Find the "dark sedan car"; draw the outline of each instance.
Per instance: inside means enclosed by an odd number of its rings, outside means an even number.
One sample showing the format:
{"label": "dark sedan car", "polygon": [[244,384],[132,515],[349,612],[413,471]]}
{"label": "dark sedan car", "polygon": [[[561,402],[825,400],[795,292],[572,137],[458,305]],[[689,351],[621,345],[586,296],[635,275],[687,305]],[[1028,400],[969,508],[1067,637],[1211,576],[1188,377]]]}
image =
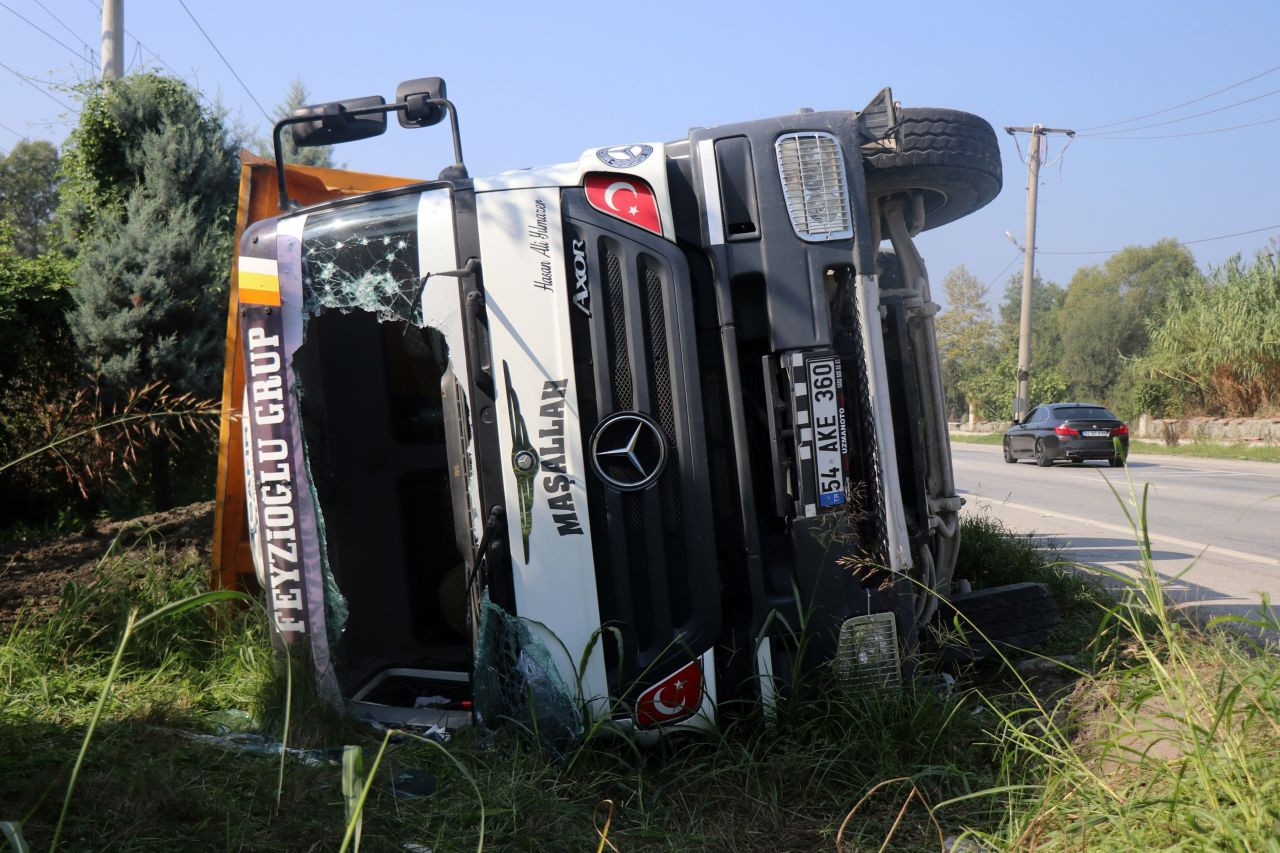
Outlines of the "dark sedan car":
{"label": "dark sedan car", "polygon": [[[1102,406],[1083,403],[1042,404],[1032,410],[1025,419],[1009,428],[1004,435],[1003,450],[1005,463],[1014,463],[1023,458],[1034,459],[1039,467],[1048,467],[1056,460],[1067,460],[1078,464],[1087,459],[1105,460],[1113,467],[1123,466],[1129,447],[1129,430],[1126,424]],[[1117,452],[1116,438],[1120,444]]]}

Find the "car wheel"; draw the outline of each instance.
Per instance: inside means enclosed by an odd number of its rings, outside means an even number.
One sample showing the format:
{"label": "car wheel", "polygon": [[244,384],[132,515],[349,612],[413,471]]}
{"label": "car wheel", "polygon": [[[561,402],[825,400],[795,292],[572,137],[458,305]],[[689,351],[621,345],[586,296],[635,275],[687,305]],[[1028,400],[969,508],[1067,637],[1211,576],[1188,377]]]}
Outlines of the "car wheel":
{"label": "car wheel", "polygon": [[1124,457],[1117,455],[1112,455],[1109,460],[1110,467],[1116,468],[1123,467],[1125,463]]}
{"label": "car wheel", "polygon": [[1082,464],[1084,460],[1080,458],[1071,458],[1070,462],[1077,465]]}
{"label": "car wheel", "polygon": [[1035,447],[1035,460],[1038,467],[1051,467],[1052,461],[1048,456],[1043,444],[1040,440],[1037,440]]}
{"label": "car wheel", "polygon": [[1012,452],[1009,440],[1006,438],[1003,443],[1003,457],[1005,463],[1016,464],[1017,460]]}
{"label": "car wheel", "polygon": [[915,190],[924,191],[924,231],[963,217],[987,204],[998,194],[1002,185],[1001,153],[996,136],[990,124],[978,116],[954,110],[935,108],[903,108],[899,114],[902,144],[897,150],[878,151],[864,157],[867,193],[872,199]]}

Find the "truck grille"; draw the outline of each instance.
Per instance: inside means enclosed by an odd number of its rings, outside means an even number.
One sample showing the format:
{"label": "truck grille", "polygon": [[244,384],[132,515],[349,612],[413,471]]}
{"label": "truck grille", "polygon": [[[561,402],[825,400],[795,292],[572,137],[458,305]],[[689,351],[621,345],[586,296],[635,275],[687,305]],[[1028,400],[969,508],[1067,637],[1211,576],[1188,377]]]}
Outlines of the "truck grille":
{"label": "truck grille", "polygon": [[[659,651],[656,645],[669,639],[669,631],[688,617],[688,590],[681,577],[669,571],[664,583],[655,583],[658,569],[684,563],[683,522],[680,509],[680,452],[672,402],[672,377],[663,296],[662,262],[645,252],[626,259],[623,244],[605,237],[597,247],[604,262],[608,325],[611,411],[635,409],[650,415],[660,426],[669,449],[666,466],[656,485],[658,518],[650,517],[654,500],[647,491],[621,494],[631,578],[631,622],[636,629],[640,654]],[[628,336],[626,309],[629,301],[640,322],[640,335]],[[653,601],[665,584],[666,602]],[[670,612],[670,619],[663,619],[663,611]],[[649,531],[661,532],[660,536],[649,535]],[[624,275],[624,263],[630,275]]]}
{"label": "truck grille", "polygon": [[570,306],[576,379],[585,448],[599,420],[615,412],[638,411],[650,417],[659,427],[668,447],[666,464],[657,481],[647,489],[625,493],[609,488],[592,472],[586,475],[602,624],[616,626],[622,636],[622,650],[611,636],[601,638],[614,697],[633,696],[650,678],[640,674],[666,672],[666,662],[688,657],[687,650],[703,650],[714,641],[719,629],[718,575],[711,526],[699,389],[693,359],[692,317],[687,268],[678,248],[656,238],[621,236],[616,225],[565,194],[566,243],[587,253],[591,313]]}

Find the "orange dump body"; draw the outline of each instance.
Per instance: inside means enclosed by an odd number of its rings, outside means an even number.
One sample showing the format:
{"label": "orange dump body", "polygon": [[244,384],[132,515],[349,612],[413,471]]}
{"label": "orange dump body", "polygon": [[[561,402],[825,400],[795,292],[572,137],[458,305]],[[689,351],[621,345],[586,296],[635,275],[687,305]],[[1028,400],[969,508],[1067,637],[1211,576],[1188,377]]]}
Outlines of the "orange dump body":
{"label": "orange dump body", "polygon": [[[244,390],[244,356],[239,338],[237,310],[239,299],[237,265],[232,257],[221,416],[211,583],[214,588],[255,590],[257,586],[251,553],[245,502],[244,472],[239,421]],[[392,177],[352,171],[293,165],[286,165],[286,184],[290,198],[305,206],[349,196],[416,183],[419,179]],[[248,225],[280,214],[277,172],[273,162],[243,150],[234,244],[237,248],[241,237]]]}

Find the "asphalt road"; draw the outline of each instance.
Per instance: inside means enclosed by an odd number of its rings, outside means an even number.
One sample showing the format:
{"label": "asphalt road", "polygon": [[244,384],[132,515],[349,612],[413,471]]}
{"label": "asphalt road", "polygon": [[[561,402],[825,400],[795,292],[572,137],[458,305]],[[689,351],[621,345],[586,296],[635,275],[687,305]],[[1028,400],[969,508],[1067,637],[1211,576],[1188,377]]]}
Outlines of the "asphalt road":
{"label": "asphalt road", "polygon": [[954,442],[952,450],[957,489],[966,500],[965,513],[989,512],[1012,530],[1054,540],[1066,547],[1070,560],[1136,576],[1140,551],[1115,489],[1136,517],[1132,502],[1140,501],[1144,485],[1150,484],[1147,513],[1153,560],[1158,575],[1169,581],[1168,592],[1177,603],[1198,609],[1201,616],[1232,614],[1257,617],[1261,594],[1269,595],[1274,611],[1280,616],[1280,464],[1226,460],[1201,460],[1132,453],[1127,471],[1092,462],[1076,465],[1061,463],[1041,470],[1032,461],[1004,464],[1000,447]]}

